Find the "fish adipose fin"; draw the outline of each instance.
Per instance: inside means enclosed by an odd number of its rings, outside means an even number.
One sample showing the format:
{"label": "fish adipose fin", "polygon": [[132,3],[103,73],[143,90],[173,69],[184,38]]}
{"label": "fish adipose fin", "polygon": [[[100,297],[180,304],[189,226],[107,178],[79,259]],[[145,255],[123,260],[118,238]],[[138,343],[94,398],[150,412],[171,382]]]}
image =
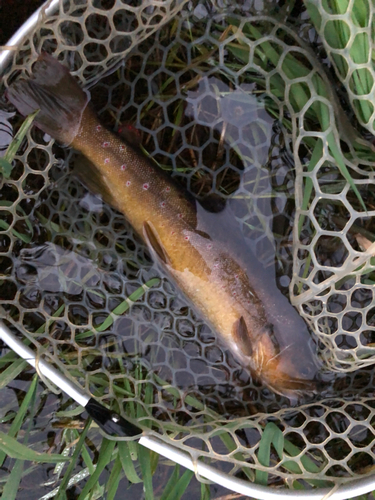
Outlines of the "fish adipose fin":
{"label": "fish adipose fin", "polygon": [[252,344],[250,338],[246,324],[246,323],[242,315],[233,325],[232,330],[233,336],[240,351],[246,356],[252,356],[253,352]]}
{"label": "fish adipose fin", "polygon": [[143,225],[143,232],[145,240],[151,250],[158,258],[161,261],[166,265],[171,265],[171,261],[152,223],[146,221]]}
{"label": "fish adipose fin", "polygon": [[25,116],[39,109],[40,110],[35,120],[35,124],[42,130],[64,144],[68,145],[73,141],[79,130],[83,112],[86,108],[90,95],[81,89],[66,67],[61,64],[53,57],[46,53],[42,53],[34,65],[32,71],[32,77],[28,79],[19,79],[8,88],[6,92],[7,98],[18,110],[21,114]]}

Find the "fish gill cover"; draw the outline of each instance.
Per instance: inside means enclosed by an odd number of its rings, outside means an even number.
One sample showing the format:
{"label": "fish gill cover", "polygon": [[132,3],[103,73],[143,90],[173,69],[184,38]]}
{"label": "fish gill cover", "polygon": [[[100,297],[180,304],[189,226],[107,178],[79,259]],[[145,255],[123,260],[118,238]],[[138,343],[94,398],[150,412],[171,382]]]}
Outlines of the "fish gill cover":
{"label": "fish gill cover", "polygon": [[[74,165],[82,161],[71,149],[62,148],[36,128],[30,129],[13,162],[12,171],[1,180],[1,312],[5,322],[19,328],[39,352],[108,406],[173,439],[176,445],[200,455],[227,472],[264,484],[281,485],[297,479],[304,488],[339,483],[370,472],[373,461],[373,391],[374,335],[372,238],[374,150],[349,110],[349,117],[340,109],[346,94],[336,96],[332,66],[323,69],[324,49],[303,6],[296,3],[291,13],[283,4],[251,2],[245,7],[231,5],[223,11],[214,2],[148,3],[80,2],[60,2],[57,13],[46,18],[42,15],[36,29],[12,57],[1,84],[3,90],[22,74],[28,74],[41,51],[47,51],[68,66],[80,83],[90,90],[92,103],[104,124],[113,130],[129,122],[140,132],[142,146],[150,157],[213,210],[217,222],[228,207],[235,218],[250,249],[255,252],[269,280],[274,280],[283,294],[288,295],[311,327],[328,380],[322,392],[290,409],[290,401],[259,384],[217,341],[215,335],[159,270],[152,265],[147,249],[121,214],[87,190],[74,174]],[[17,130],[19,116],[9,119]],[[330,15],[325,5],[322,15]]]}

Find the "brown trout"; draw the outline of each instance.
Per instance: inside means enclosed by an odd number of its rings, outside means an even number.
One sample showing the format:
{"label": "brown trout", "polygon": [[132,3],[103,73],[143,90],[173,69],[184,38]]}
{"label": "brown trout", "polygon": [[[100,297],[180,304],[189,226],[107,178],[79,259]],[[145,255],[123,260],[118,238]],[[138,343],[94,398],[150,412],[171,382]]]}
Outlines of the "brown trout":
{"label": "brown trout", "polygon": [[295,310],[283,296],[282,301],[267,297],[268,283],[264,284],[261,278],[255,278],[228,243],[216,239],[210,225],[202,223],[198,217],[198,205],[170,178],[139,152],[103,126],[89,104],[88,94],[79,87],[67,68],[47,54],[42,54],[34,66],[31,78],[17,80],[7,91],[7,96],[23,116],[40,109],[35,121],[37,126],[58,141],[79,151],[90,161],[93,169],[85,174],[98,186],[104,199],[123,213],[148,246],[156,260],[160,262],[178,286],[208,321],[237,359],[265,384],[276,392],[291,397],[298,391],[313,391],[318,369],[306,326]]}

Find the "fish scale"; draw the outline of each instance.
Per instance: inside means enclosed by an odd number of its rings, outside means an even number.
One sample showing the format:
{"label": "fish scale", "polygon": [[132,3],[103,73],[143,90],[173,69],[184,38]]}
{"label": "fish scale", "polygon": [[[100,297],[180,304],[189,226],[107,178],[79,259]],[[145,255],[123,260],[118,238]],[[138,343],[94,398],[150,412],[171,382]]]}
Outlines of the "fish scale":
{"label": "fish scale", "polygon": [[[72,143],[73,147],[84,155],[99,170],[102,181],[106,188],[106,200],[113,206],[126,215],[129,221],[138,233],[142,236],[144,222],[151,220],[159,236],[165,247],[173,266],[177,270],[183,271],[192,259],[197,259],[199,270],[204,271],[204,261],[196,250],[189,242],[189,237],[187,233],[193,231],[196,224],[196,215],[192,205],[181,195],[181,191],[170,182],[167,183],[163,172],[151,167],[150,162],[131,147],[126,145],[116,136],[103,127],[100,132],[96,132],[97,120],[94,114],[88,109],[84,116],[81,129]],[[166,203],[162,208],[161,203]],[[90,133],[92,129],[94,136]],[[125,169],[120,167],[126,165]]]}

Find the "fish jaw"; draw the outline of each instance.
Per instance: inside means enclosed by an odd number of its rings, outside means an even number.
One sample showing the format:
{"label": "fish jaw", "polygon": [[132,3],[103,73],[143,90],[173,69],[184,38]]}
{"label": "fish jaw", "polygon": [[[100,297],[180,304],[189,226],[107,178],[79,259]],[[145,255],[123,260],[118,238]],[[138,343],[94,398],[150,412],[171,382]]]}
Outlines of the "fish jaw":
{"label": "fish jaw", "polygon": [[298,344],[292,344],[279,348],[272,342],[272,337],[267,333],[263,333],[259,338],[254,349],[253,357],[249,360],[249,368],[261,381],[275,392],[293,399],[298,394],[316,392],[317,380],[319,369],[318,364],[310,345],[302,346]]}

